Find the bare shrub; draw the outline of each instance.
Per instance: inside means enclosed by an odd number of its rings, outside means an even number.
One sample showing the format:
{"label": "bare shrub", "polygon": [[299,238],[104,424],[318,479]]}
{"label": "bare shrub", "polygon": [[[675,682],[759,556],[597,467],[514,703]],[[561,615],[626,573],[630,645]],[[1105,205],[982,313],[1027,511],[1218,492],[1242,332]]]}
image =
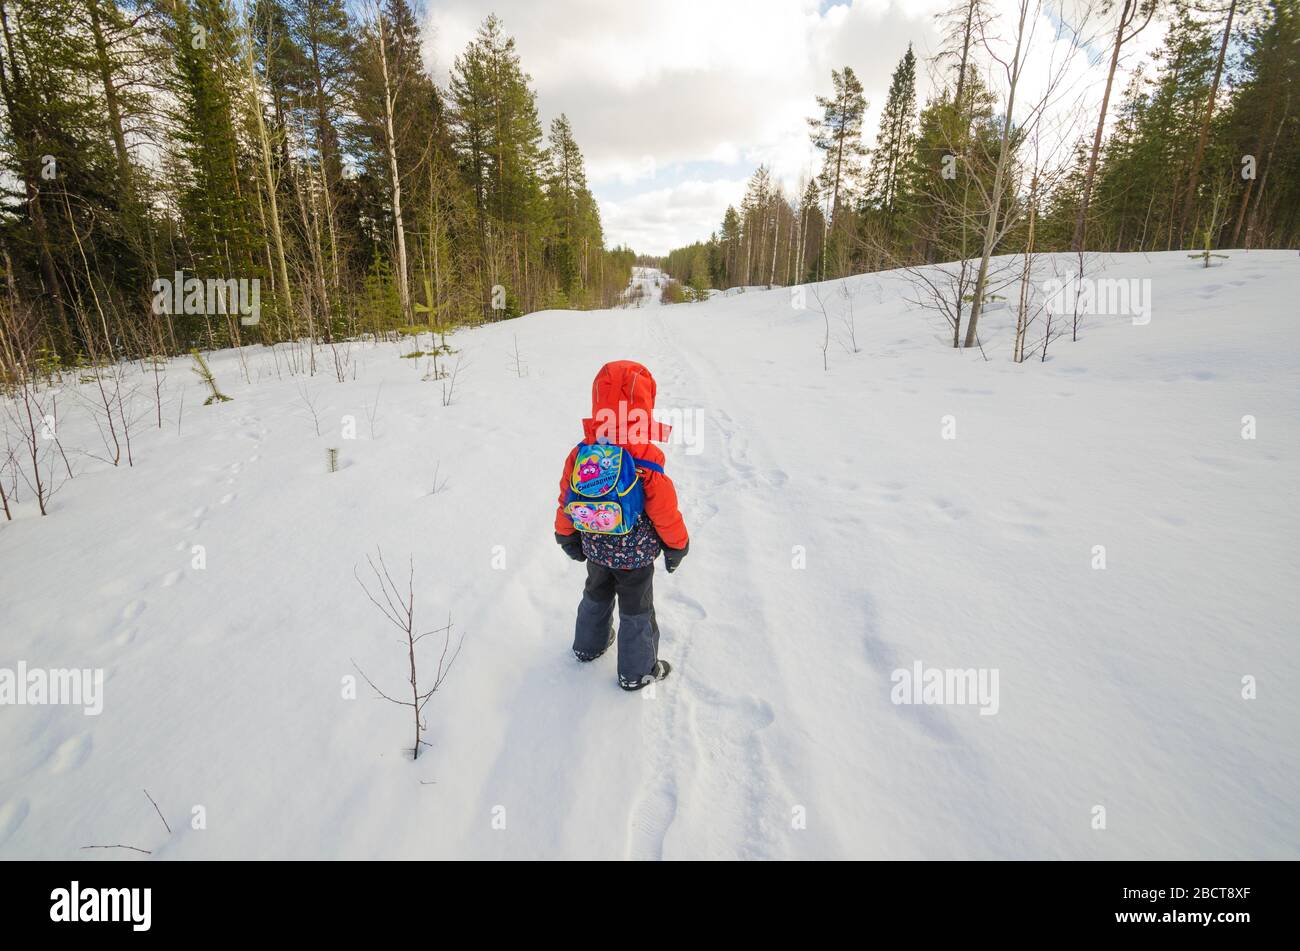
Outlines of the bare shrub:
{"label": "bare shrub", "polygon": [[[433,695],[443,684],[463,646],[464,634],[460,637],[453,651],[451,647],[453,625],[449,613],[446,626],[416,634],[413,559],[409,559],[408,582],[404,593],[395,582],[384,562],[382,551],[377,550],[375,558],[366,558],[378,591],[378,597],[354,569],[354,575],[368,598],[383,614],[385,618],[402,632],[407,650],[409,673],[410,699],[397,699],[382,691],[354,661],[353,666],[380,698],[411,709],[414,721],[413,759],[417,759],[422,746],[428,745],[422,738],[425,729],[424,708]],[[436,669],[430,686],[421,686],[416,647],[429,636],[441,637]]]}

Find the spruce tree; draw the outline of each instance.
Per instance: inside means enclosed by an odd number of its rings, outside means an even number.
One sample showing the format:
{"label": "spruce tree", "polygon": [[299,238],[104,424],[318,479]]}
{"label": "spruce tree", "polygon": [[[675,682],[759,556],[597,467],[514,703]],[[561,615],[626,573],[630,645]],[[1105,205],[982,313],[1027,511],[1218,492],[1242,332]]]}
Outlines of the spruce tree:
{"label": "spruce tree", "polygon": [[916,105],[916,58],[910,45],[893,73],[890,87],[880,122],[880,128],[866,181],[866,200],[868,205],[892,217],[897,202],[902,171],[911,157],[916,141],[915,123]]}

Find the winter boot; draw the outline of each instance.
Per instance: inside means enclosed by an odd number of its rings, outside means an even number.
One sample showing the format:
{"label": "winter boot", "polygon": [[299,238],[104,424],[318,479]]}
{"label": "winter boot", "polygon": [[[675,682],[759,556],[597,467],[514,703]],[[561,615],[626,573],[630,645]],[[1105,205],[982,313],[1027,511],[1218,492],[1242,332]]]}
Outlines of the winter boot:
{"label": "winter boot", "polygon": [[671,665],[666,661],[661,659],[656,661],[651,673],[645,675],[639,680],[629,680],[619,677],[619,683],[621,688],[628,691],[636,691],[652,683],[664,680],[672,670]]}
{"label": "winter boot", "polygon": [[616,634],[612,619],[609,626],[608,638],[604,646],[594,653],[579,649],[575,647],[573,652],[576,658],[581,662],[587,663],[595,660],[602,656],[614,643]]}

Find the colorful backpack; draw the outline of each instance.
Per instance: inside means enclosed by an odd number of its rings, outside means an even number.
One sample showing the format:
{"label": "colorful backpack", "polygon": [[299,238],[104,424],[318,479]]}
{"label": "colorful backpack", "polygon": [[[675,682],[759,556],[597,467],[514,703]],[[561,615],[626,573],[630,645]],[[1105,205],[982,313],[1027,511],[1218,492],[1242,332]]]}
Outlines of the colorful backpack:
{"label": "colorful backpack", "polygon": [[579,443],[566,495],[564,509],[579,532],[618,536],[628,534],[644,510],[644,490],[637,472],[637,467],[663,473],[663,468],[657,464],[633,457],[630,452],[617,445],[599,442],[594,444]]}

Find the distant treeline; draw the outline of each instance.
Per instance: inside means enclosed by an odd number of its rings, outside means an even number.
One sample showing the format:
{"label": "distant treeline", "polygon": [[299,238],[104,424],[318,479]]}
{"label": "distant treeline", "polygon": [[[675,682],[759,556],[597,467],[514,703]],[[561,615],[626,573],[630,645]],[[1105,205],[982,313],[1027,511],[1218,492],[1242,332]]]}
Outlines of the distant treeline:
{"label": "distant treeline", "polygon": [[[671,252],[663,262],[668,273],[695,288],[799,283],[888,268],[1029,251],[1145,251],[1241,247],[1300,247],[1300,5],[1292,0],[1227,0],[1195,5],[1175,0],[1113,0],[1069,9],[1091,14],[1075,45],[1083,54],[1101,52],[1108,76],[1101,110],[1072,109],[1066,72],[1046,78],[1050,89],[1032,102],[987,55],[996,42],[1007,51],[1021,39],[1020,65],[1027,49],[1061,39],[996,16],[984,0],[961,0],[940,18],[946,45],[933,61],[938,92],[917,112],[916,58],[910,47],[894,72],[874,149],[863,146],[862,126],[867,104],[851,67],[832,73],[833,95],[818,98],[819,115],[809,120],[822,169],[794,195],[786,195],[765,166],[755,171],[739,209],[730,206],[711,238]],[[1139,34],[1167,23],[1167,33],[1152,62],[1140,63],[1126,89],[1115,82],[1116,65]],[[1021,0],[1031,18],[1041,4]],[[999,76],[996,90],[981,77]],[[1007,122],[1007,112],[1030,118]]]}

